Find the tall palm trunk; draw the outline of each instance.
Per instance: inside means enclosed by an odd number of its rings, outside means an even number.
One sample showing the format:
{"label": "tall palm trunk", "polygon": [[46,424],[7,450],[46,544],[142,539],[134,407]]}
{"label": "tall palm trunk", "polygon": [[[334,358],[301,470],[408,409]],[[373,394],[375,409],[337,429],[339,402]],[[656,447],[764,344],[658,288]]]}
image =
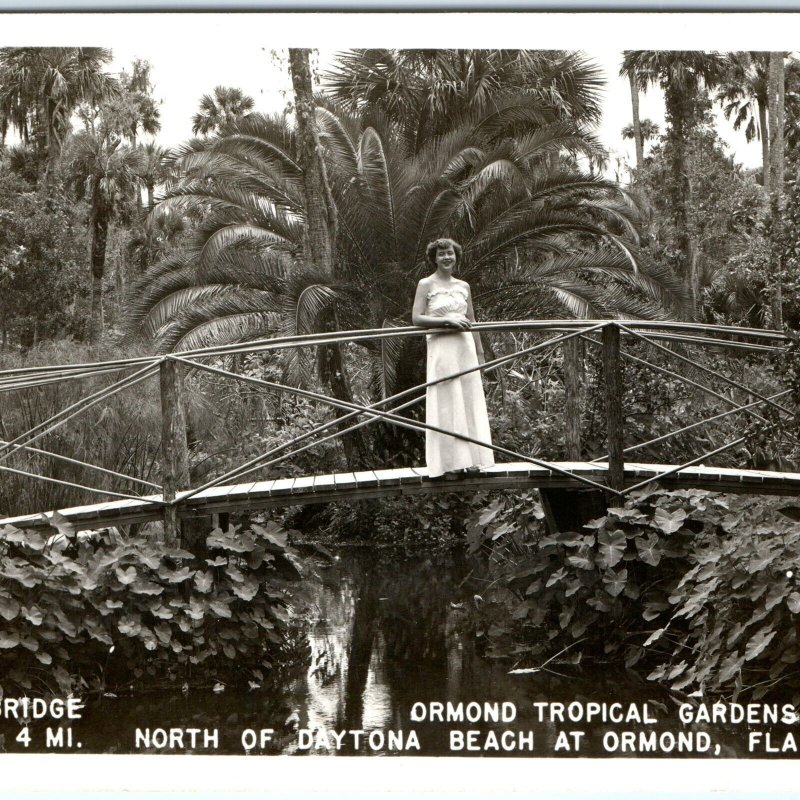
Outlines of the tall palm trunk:
{"label": "tall palm trunk", "polygon": [[768,109],[763,102],[757,100],[758,108],[759,122],[762,153],[762,181],[765,191],[770,192],[770,176],[771,168],[769,144],[770,130],[768,125],[767,114]]}
{"label": "tall palm trunk", "polygon": [[106,253],[108,230],[110,218],[110,208],[107,197],[98,180],[95,180],[92,197],[91,287],[90,337],[93,342],[98,341],[102,333],[103,325],[102,286],[104,276]]}
{"label": "tall palm trunk", "polygon": [[[335,247],[337,227],[337,215],[322,156],[316,119],[308,48],[289,48],[289,63],[294,93],[298,136],[298,159],[303,172],[305,224],[303,243],[304,259],[308,265],[323,269],[332,278],[335,273]],[[322,380],[327,384],[332,396],[337,399],[352,402],[352,391],[341,345],[329,345],[319,349],[319,368]],[[363,429],[343,437],[342,442],[347,462],[351,469],[366,467],[369,461],[369,449]],[[338,327],[338,321],[334,310],[324,314],[320,321],[323,331],[335,331]]]}
{"label": "tall palm trunk", "polygon": [[636,164],[637,170],[641,169],[643,162],[643,141],[640,116],[639,103],[639,91],[632,71],[629,76],[631,96],[632,118],[636,158]]}
{"label": "tall palm trunk", "polygon": [[335,258],[336,210],[330,192],[324,162],[322,158],[316,121],[308,49],[289,49],[290,68],[295,98],[295,110],[297,121],[299,159],[302,167],[306,218],[306,228],[304,238],[305,260],[333,275]]}
{"label": "tall palm trunk", "polygon": [[769,60],[769,109],[770,155],[770,211],[772,219],[771,232],[771,263],[773,276],[772,308],[775,328],[782,328],[782,249],[781,245],[784,177],[784,141],[785,107],[784,52],[771,52]]}
{"label": "tall palm trunk", "polygon": [[699,268],[696,247],[692,234],[692,228],[688,210],[692,194],[687,165],[687,137],[690,132],[687,120],[691,98],[686,98],[680,90],[669,87],[665,93],[666,108],[671,122],[669,135],[670,149],[670,164],[673,220],[676,230],[681,258],[680,271],[684,278],[690,301],[690,314],[693,319],[697,316],[697,304],[699,293]]}

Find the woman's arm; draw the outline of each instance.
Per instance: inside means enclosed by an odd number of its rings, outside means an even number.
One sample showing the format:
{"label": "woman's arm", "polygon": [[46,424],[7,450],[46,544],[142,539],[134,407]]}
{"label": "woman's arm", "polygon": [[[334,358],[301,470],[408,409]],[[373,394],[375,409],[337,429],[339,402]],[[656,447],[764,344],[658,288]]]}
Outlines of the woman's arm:
{"label": "woman's arm", "polygon": [[[478,331],[473,331],[473,334],[477,356],[479,364],[483,364],[485,361],[484,353],[481,339]],[[472,323],[476,322],[472,301],[471,290],[467,283],[467,289],[468,293],[467,298],[467,319]]]}
{"label": "woman's arm", "polygon": [[471,322],[467,319],[449,318],[425,314],[427,307],[427,298],[428,284],[426,280],[422,279],[418,284],[412,310],[412,324],[423,327],[437,327],[454,328],[464,330],[471,328]]}

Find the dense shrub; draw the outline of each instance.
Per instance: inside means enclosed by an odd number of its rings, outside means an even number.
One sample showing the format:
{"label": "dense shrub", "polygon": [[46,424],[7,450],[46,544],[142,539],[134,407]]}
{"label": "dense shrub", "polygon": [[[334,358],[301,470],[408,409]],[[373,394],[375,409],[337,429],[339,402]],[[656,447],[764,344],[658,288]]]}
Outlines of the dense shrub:
{"label": "dense shrub", "polygon": [[778,688],[785,693],[786,685],[800,697],[797,664],[800,660],[800,646],[797,635],[800,618],[800,587],[796,575],[800,557],[800,509],[789,505],[779,514],[780,502],[751,497],[727,497],[694,493],[688,519],[703,520],[702,535],[696,537],[687,556],[684,573],[659,603],[646,604],[643,615],[660,626],[644,642],[645,649],[658,651],[661,663],[648,677],[667,682],[674,689],[699,689],[706,692],[749,692],[756,701]]}
{"label": "dense shrub", "polygon": [[797,629],[800,599],[795,573],[800,554],[800,509],[777,510],[779,505],[755,497],[719,495],[700,490],[642,492],[578,531],[546,535],[539,520],[543,516],[533,493],[522,500],[500,497],[469,521],[472,549],[491,547],[492,590],[483,596],[484,627],[490,656],[514,656],[535,664],[565,650],[575,659],[614,660],[639,669],[674,690],[740,694],[747,690],[757,699],[786,684],[800,692],[795,666],[800,659]]}
{"label": "dense shrub", "polygon": [[284,532],[272,523],[247,530],[213,530],[206,539],[210,557],[201,561],[190,553],[141,536],[122,541],[111,534],[77,535],[61,522],[62,534],[49,537],[37,531],[20,531],[8,526],[0,530],[0,690],[66,693],[117,689],[124,686],[203,684],[214,682],[257,686],[268,680],[270,672],[288,660],[299,660],[293,640],[297,632],[290,612],[291,586],[300,576]]}

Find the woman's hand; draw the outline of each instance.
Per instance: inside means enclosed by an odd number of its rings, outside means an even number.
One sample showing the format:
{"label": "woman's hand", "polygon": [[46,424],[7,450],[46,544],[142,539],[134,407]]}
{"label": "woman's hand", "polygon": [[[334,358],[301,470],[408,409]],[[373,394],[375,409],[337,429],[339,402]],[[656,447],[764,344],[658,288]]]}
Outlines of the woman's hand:
{"label": "woman's hand", "polygon": [[465,317],[450,317],[452,318],[447,318],[446,323],[448,327],[452,327],[461,330],[469,330],[473,324]]}

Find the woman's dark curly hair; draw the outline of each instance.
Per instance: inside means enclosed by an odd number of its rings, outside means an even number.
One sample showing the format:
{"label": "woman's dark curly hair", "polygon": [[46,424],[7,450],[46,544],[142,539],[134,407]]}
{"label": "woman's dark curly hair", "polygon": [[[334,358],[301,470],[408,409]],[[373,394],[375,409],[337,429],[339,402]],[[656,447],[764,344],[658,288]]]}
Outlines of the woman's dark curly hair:
{"label": "woman's dark curly hair", "polygon": [[431,266],[436,267],[436,251],[452,247],[455,253],[456,259],[456,268],[460,265],[462,254],[462,247],[458,243],[451,239],[447,238],[439,238],[429,243],[426,248],[426,260]]}

